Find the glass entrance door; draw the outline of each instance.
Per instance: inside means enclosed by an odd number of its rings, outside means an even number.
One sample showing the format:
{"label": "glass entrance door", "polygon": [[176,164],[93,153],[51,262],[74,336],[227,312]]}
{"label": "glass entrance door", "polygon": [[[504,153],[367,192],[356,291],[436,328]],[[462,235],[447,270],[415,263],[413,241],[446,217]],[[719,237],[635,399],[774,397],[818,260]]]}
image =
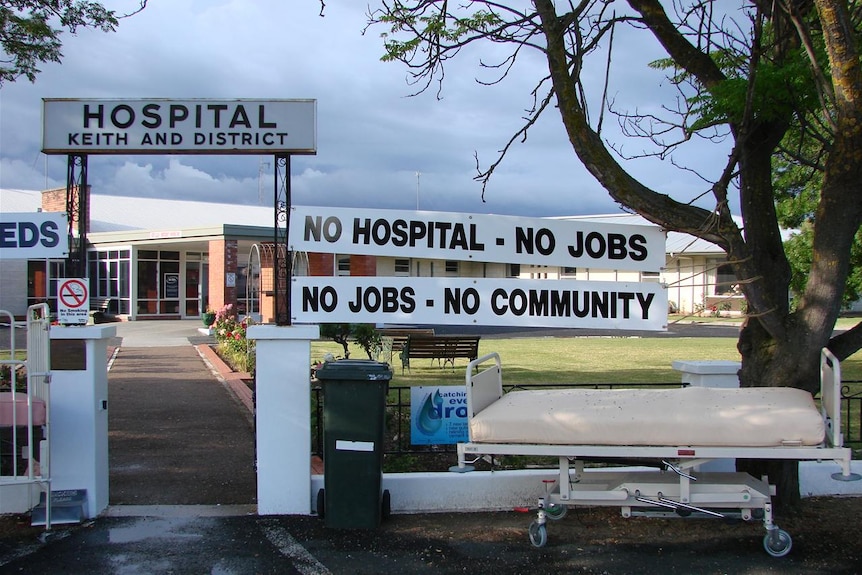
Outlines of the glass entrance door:
{"label": "glass entrance door", "polygon": [[204,252],[185,252],[183,307],[185,317],[199,317],[207,310],[208,304],[208,254]]}
{"label": "glass entrance door", "polygon": [[187,261],[185,272],[185,315],[188,317],[196,317],[201,315],[204,310],[201,306],[201,262],[197,261]]}
{"label": "glass entrance door", "polygon": [[138,250],[137,295],[137,315],[180,316],[180,292],[179,288],[180,264],[180,253],[175,251]]}

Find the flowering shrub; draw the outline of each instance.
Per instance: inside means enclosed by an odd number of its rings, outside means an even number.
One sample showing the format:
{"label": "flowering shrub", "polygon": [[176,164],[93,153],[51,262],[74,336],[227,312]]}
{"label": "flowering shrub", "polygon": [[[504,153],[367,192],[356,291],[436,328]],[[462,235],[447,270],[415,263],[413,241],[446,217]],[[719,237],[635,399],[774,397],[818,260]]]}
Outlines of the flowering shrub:
{"label": "flowering shrub", "polygon": [[217,342],[217,351],[221,357],[227,361],[235,370],[251,372],[254,368],[254,342],[246,338],[247,322],[238,320],[234,312],[233,304],[227,304],[216,312],[215,320],[212,326],[213,333]]}

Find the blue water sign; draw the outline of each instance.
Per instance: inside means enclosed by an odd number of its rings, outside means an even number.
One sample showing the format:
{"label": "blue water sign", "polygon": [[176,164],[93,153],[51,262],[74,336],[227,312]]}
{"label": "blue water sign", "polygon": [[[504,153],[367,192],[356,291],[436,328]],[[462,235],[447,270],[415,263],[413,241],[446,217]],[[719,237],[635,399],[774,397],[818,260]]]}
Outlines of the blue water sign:
{"label": "blue water sign", "polygon": [[454,444],[468,441],[467,414],[467,402],[465,386],[413,386],[411,390],[411,445],[437,445]]}

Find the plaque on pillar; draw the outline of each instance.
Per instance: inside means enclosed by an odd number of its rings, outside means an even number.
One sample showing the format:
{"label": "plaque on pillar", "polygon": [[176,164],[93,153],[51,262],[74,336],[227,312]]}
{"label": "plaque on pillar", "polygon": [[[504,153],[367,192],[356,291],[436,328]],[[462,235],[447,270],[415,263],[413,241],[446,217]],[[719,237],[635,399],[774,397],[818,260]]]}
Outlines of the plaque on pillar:
{"label": "plaque on pillar", "polygon": [[53,339],[50,341],[51,355],[51,369],[59,371],[85,371],[87,367],[86,340],[76,340],[72,339],[64,340]]}

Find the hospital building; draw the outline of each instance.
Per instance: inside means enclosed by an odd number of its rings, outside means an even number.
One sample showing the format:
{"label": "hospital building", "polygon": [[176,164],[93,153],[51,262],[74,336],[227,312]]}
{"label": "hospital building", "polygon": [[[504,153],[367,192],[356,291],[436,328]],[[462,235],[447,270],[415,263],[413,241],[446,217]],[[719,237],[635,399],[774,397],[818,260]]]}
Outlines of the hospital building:
{"label": "hospital building", "polygon": [[[272,276],[274,251],[280,248],[274,245],[274,207],[97,194],[87,190],[87,268],[91,301],[107,301],[107,314],[124,321],[148,319],[186,319],[199,317],[208,309],[215,310],[232,303],[240,316],[253,313],[263,323],[273,320]],[[665,268],[651,273],[567,267],[342,254],[291,253],[293,275],[336,276],[467,277],[594,280],[662,283],[667,285],[670,312],[687,314],[710,313],[741,315],[745,299],[733,289],[736,280],[721,248],[687,234],[667,234]],[[66,277],[65,260],[1,259],[0,264],[0,308],[22,317],[29,305],[46,301],[56,310],[56,280]],[[0,189],[0,210],[4,213],[66,212],[66,187],[41,191]],[[630,214],[576,216],[572,218],[604,223],[650,225],[641,216]]]}

